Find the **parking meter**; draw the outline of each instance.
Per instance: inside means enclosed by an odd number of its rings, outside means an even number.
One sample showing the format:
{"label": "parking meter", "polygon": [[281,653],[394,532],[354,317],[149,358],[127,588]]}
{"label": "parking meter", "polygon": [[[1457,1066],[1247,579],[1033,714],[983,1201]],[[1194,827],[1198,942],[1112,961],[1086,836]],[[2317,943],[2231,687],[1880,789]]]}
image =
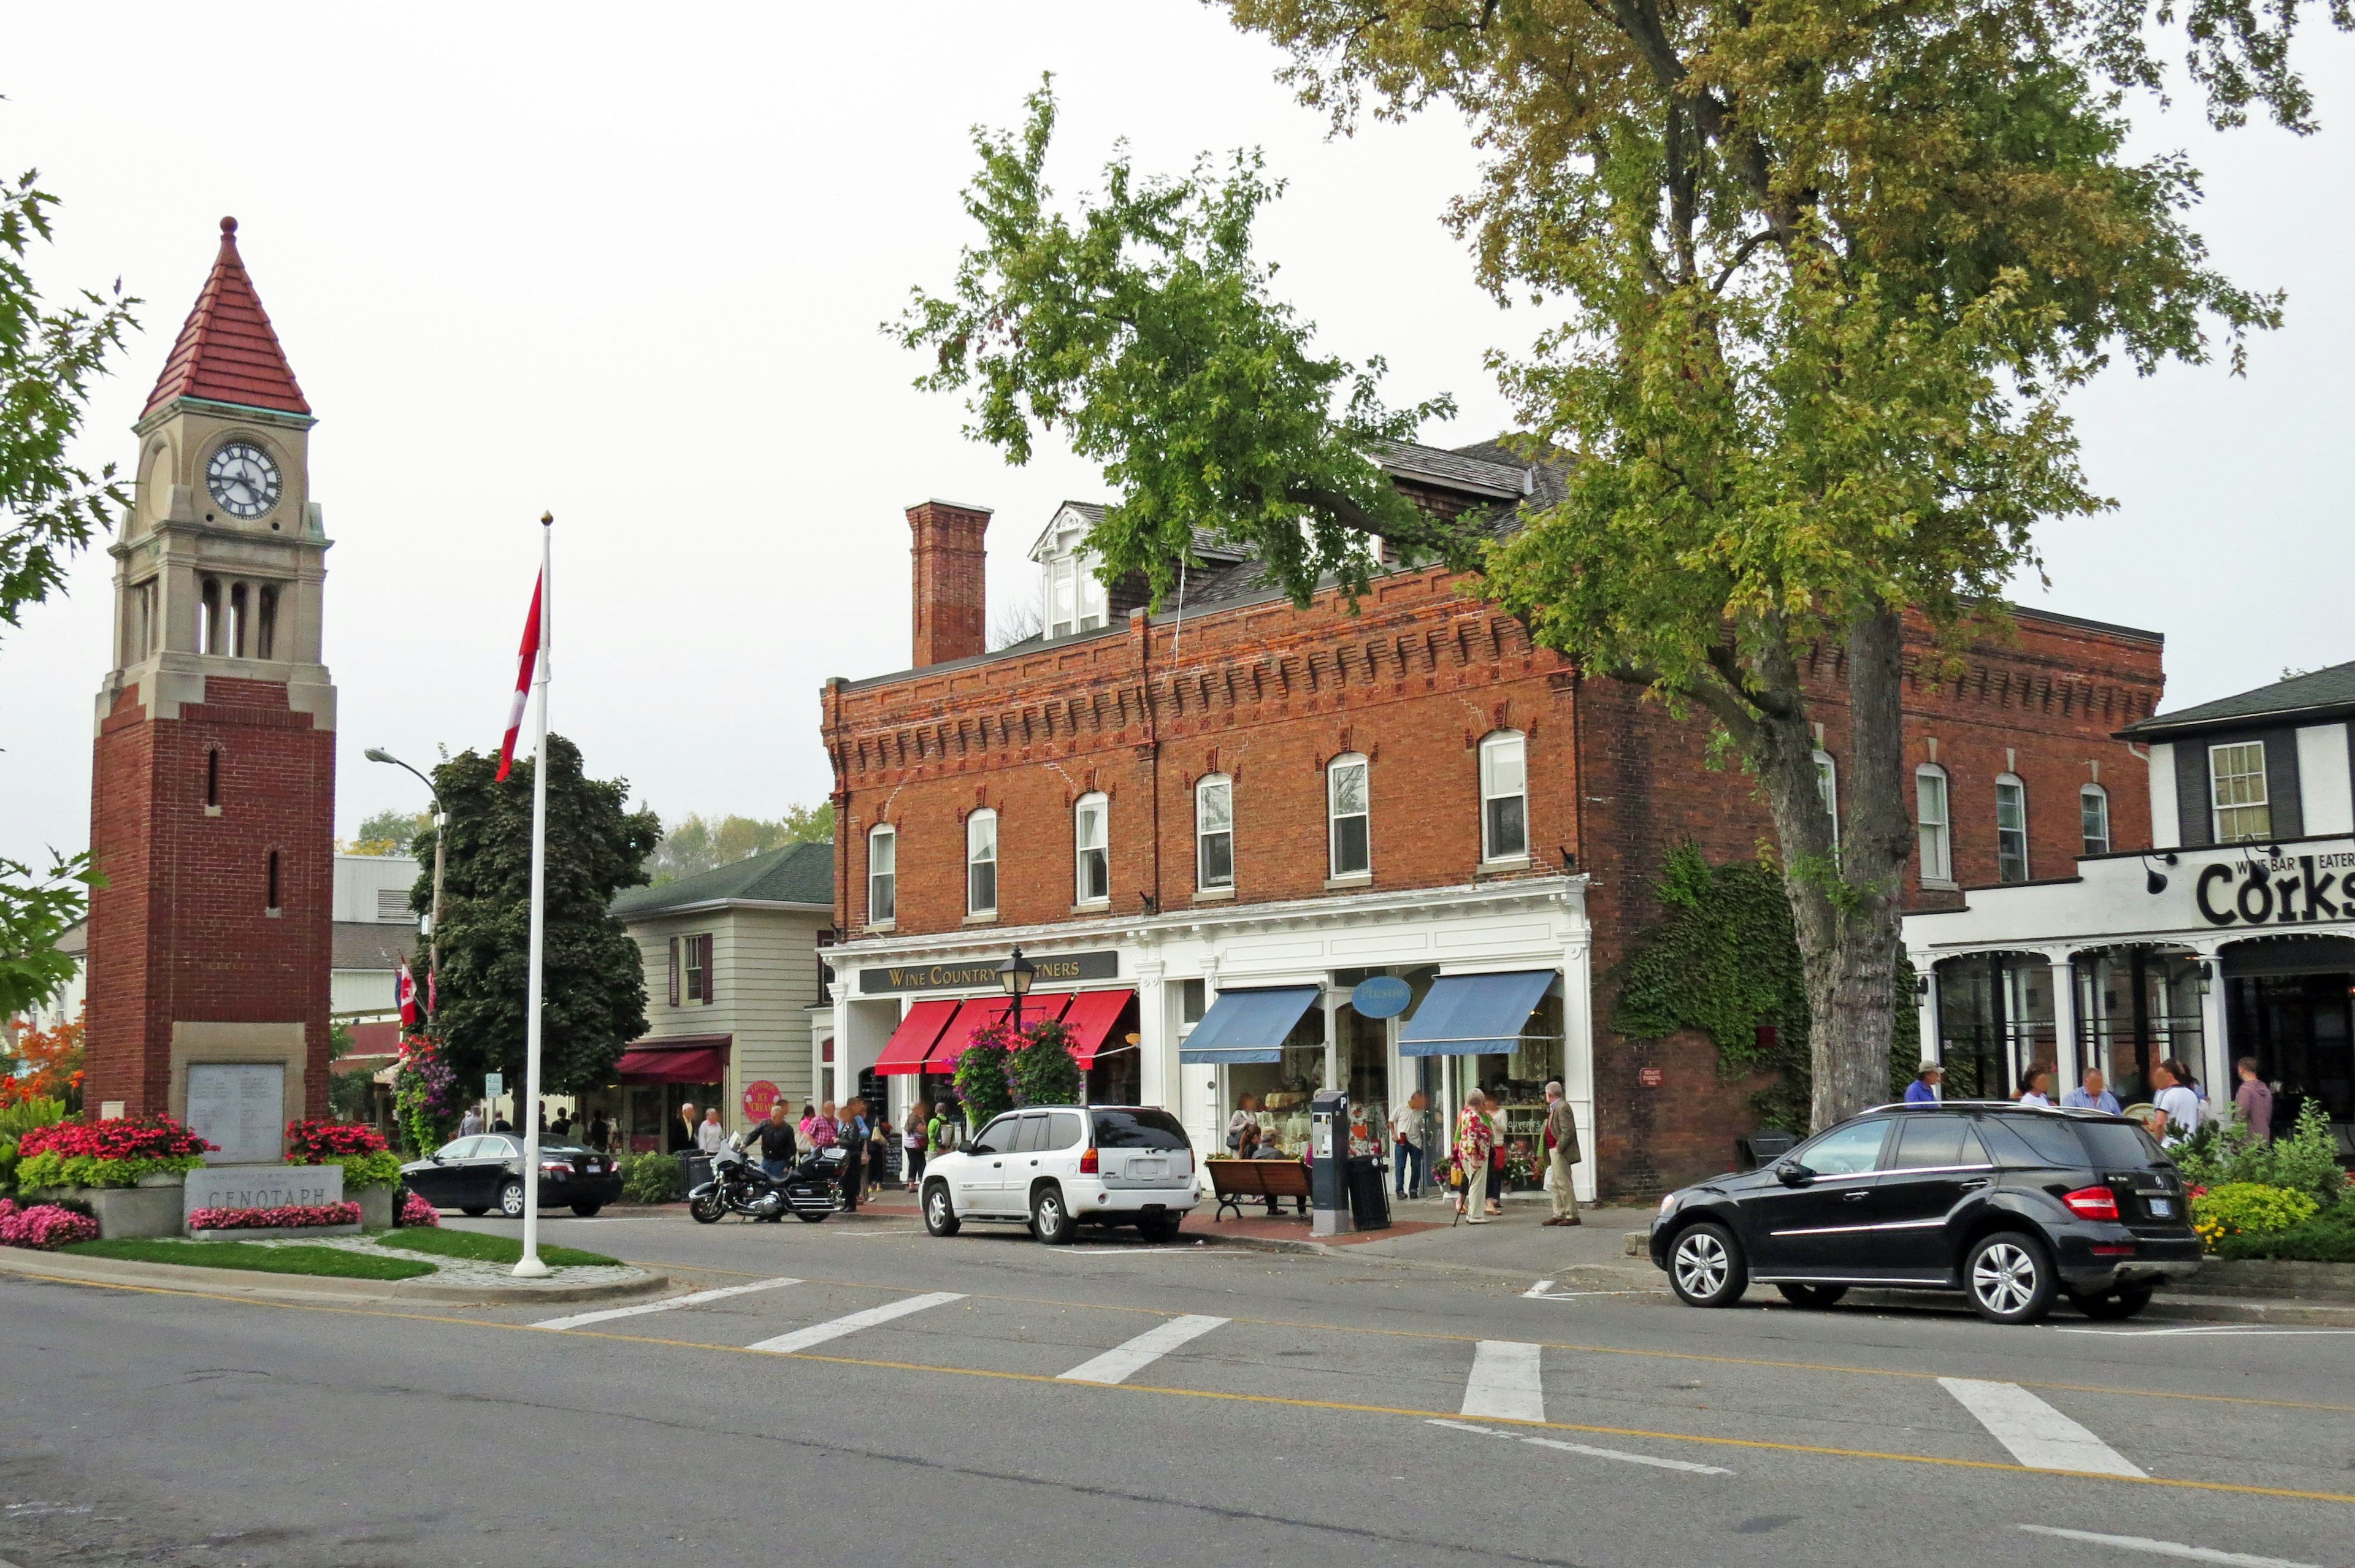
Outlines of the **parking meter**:
{"label": "parking meter", "polygon": [[1354,1230],[1349,1208],[1347,1184],[1349,1155],[1348,1099],[1345,1092],[1324,1089],[1312,1097],[1310,1117],[1312,1236],[1348,1233]]}

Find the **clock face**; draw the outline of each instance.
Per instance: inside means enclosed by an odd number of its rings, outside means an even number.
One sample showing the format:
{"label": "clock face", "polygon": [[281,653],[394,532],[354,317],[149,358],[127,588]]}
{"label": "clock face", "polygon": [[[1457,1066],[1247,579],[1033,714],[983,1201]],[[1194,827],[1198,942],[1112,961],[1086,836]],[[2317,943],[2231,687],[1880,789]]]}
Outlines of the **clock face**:
{"label": "clock face", "polygon": [[277,465],[262,449],[248,442],[232,442],[218,449],[208,465],[207,475],[210,496],[218,507],[240,518],[256,518],[274,506],[281,495],[281,476]]}

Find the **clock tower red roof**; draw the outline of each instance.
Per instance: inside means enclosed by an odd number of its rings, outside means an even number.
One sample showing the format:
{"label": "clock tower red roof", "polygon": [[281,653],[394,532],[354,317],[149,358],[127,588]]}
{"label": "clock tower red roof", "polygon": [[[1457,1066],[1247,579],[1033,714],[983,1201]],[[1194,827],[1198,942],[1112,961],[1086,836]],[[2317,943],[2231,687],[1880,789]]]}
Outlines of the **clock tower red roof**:
{"label": "clock tower red roof", "polygon": [[240,259],[236,241],[236,219],[225,218],[220,220],[221,243],[213,269],[179,335],[172,353],[143,411],[144,416],[179,398],[187,397],[308,416],[311,411]]}

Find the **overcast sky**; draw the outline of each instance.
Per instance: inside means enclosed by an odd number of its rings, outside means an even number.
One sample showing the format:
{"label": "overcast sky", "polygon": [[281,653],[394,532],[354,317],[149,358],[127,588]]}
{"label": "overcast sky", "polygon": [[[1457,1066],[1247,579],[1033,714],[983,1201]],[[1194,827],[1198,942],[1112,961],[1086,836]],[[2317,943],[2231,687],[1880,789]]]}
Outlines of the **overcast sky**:
{"label": "overcast sky", "polygon": [[[1433,443],[1483,440],[1509,422],[1481,355],[1525,346],[1534,320],[1482,296],[1438,215],[1476,172],[1463,128],[1442,110],[1337,142],[1272,78],[1280,58],[1191,0],[1049,4],[844,6],[33,6],[15,13],[0,83],[0,165],[37,168],[62,202],[59,242],[31,259],[52,297],[120,275],[145,302],[143,332],[100,390],[82,458],[130,464],[133,421],[234,213],[246,261],[316,415],[312,480],[330,532],[326,656],[341,694],[337,831],[380,807],[418,804],[415,782],[360,757],[377,744],[414,761],[499,740],[544,508],[559,517],[555,725],[655,809],[773,815],[828,790],[816,696],[823,678],[900,669],[910,655],[906,505],[931,496],[992,506],[992,608],[1037,590],[1024,551],[1060,498],[1102,496],[1098,473],[1058,452],[1018,471],[961,436],[958,403],[910,388],[917,366],[877,332],[915,283],[943,285],[966,231],[957,196],[972,169],[967,127],[1011,124],[1042,69],[1056,71],[1063,104],[1058,188],[1075,193],[1124,135],[1142,168],[1178,171],[1200,150],[1257,144],[1291,190],[1262,227],[1283,291],[1344,356],[1387,355],[1393,403],[1451,390],[1463,413]],[[2211,368],[2108,377],[2077,400],[2087,470],[2118,511],[2043,532],[2051,587],[2022,586],[2024,603],[2165,632],[2172,707],[2351,657],[2347,421],[2355,324],[2345,257],[2355,251],[2355,48],[2318,30],[2303,42],[2326,130],[2303,141],[2264,127],[2217,135],[2192,112],[2147,115],[2148,146],[2183,145],[2209,176],[2200,227],[2237,280],[2290,292],[2287,327],[2256,345],[2245,381]],[[111,559],[95,550],[0,649],[0,856],[87,843],[91,699],[107,666]]]}

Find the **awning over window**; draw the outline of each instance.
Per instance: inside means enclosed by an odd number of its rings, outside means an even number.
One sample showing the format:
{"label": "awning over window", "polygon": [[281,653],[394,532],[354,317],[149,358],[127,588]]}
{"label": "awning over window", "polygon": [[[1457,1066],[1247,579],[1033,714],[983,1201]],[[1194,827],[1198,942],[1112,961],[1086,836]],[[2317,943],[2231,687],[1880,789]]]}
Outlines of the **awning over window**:
{"label": "awning over window", "polygon": [[881,1051],[875,1071],[880,1074],[912,1074],[922,1072],[924,1061],[959,1007],[954,1000],[929,999],[914,1002]]}
{"label": "awning over window", "polygon": [[1401,1030],[1400,1052],[1408,1057],[1502,1053],[1515,1050],[1528,1018],[1557,977],[1557,972],[1547,970],[1480,975],[1443,976],[1434,981],[1423,1002]]}
{"label": "awning over window", "polygon": [[1279,1061],[1283,1043],[1307,1008],[1316,1003],[1321,991],[1316,986],[1222,991],[1180,1048],[1181,1063],[1211,1065]]}
{"label": "awning over window", "polygon": [[949,1074],[976,1029],[1005,1018],[1009,1008],[1011,999],[1002,997],[983,997],[964,1001],[944,1029],[924,1061],[922,1072],[932,1074]]}
{"label": "awning over window", "polygon": [[733,1038],[728,1034],[639,1040],[625,1051],[615,1065],[615,1082],[629,1086],[718,1083],[723,1082]]}
{"label": "awning over window", "polygon": [[1083,1070],[1091,1066],[1099,1051],[1103,1051],[1110,1032],[1118,1023],[1135,995],[1131,989],[1081,992],[1071,1001],[1061,1020],[1070,1033],[1073,1060]]}

